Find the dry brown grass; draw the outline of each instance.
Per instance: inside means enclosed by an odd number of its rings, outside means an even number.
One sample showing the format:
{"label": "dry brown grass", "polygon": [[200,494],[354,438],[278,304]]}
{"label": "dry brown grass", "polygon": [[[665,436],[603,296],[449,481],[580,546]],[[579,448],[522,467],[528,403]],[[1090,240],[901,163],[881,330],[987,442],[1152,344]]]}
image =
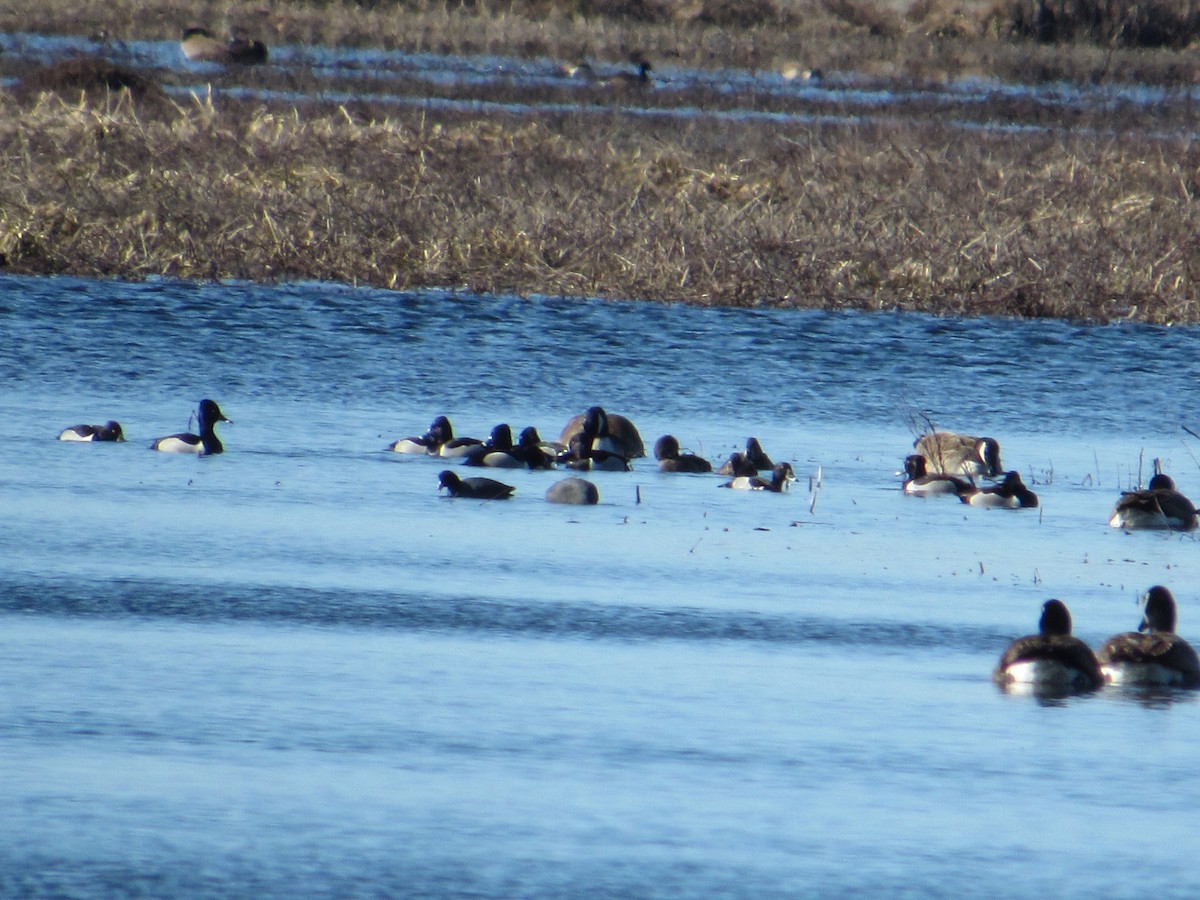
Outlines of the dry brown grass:
{"label": "dry brown grass", "polygon": [[811,129],[705,122],[686,127],[595,115],[487,122],[447,115],[435,123],[418,111],[369,120],[347,110],[309,112],[195,102],[147,114],[120,93],[99,104],[46,95],[19,115],[0,115],[0,254],[9,271],[247,279],[316,278],[394,287],[460,286],[475,290],[633,298],[713,304],[921,309],[931,312],[1190,322],[1200,318],[1191,261],[1200,230],[1194,195],[1200,187],[1200,152],[1189,144],[1043,135],[963,134],[930,124]]}

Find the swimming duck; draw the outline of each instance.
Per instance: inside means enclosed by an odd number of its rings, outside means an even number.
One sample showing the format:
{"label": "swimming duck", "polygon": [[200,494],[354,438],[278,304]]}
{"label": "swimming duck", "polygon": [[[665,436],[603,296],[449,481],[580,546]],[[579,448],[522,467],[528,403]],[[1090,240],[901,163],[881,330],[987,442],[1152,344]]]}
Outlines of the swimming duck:
{"label": "swimming duck", "polygon": [[993,680],[1003,686],[1026,685],[1048,689],[1065,691],[1094,690],[1104,683],[1097,658],[1085,643],[1072,635],[1072,620],[1069,610],[1061,600],[1051,599],[1044,604],[1038,634],[1025,636],[1014,640],[1004,652],[993,674]]}
{"label": "swimming duck", "polygon": [[215,433],[215,424],[220,421],[229,422],[215,402],[210,399],[205,399],[200,402],[196,418],[200,434],[180,433],[158,438],[151,445],[152,449],[163,452],[211,455],[222,453],[224,448]]}
{"label": "swimming duck", "polygon": [[1200,659],[1187,641],[1175,634],[1177,612],[1175,599],[1167,588],[1155,585],[1142,598],[1143,617],[1137,631],[1119,634],[1107,640],[1097,653],[1102,674],[1108,683],[1150,686],[1200,686]]}
{"label": "swimming duck", "polygon": [[786,490],[795,477],[791,465],[787,463],[780,463],[775,466],[772,472],[772,476],[769,480],[759,476],[738,476],[727,482],[723,483],[720,487],[743,490],[754,490],[780,492]]}
{"label": "swimming duck", "polygon": [[454,472],[450,470],[444,470],[439,475],[439,490],[446,489],[451,497],[490,500],[498,500],[507,499],[516,491],[514,487],[489,478],[479,477],[461,478]]}
{"label": "swimming duck", "polygon": [[734,452],[717,470],[718,474],[729,476],[753,476],[758,474],[758,467],[748,459],[743,452]]}
{"label": "swimming duck", "polygon": [[664,435],[656,442],[654,450],[655,457],[659,462],[659,468],[662,472],[707,473],[712,471],[711,463],[707,460],[690,453],[681,453],[679,442],[673,435]]}
{"label": "swimming duck", "polygon": [[231,37],[223,42],[205,28],[192,27],[184,30],[180,44],[181,50],[187,60],[197,62],[202,61],[248,65],[266,63],[268,56],[267,47],[260,41],[237,37]]}
{"label": "swimming duck", "polygon": [[484,442],[479,439],[471,437],[455,437],[450,421],[444,416],[439,416],[434,420],[427,435],[433,439],[434,443],[429,452],[433,455],[450,458],[457,458],[471,453],[475,447],[481,446]]}
{"label": "swimming duck", "polygon": [[1191,501],[1176,489],[1173,480],[1165,474],[1159,473],[1152,477],[1146,489],[1123,492],[1110,515],[1108,525],[1128,530],[1159,529],[1194,530],[1198,525],[1197,511]]}
{"label": "swimming duck", "polygon": [[616,414],[608,414],[602,407],[593,406],[584,413],[571,418],[561,432],[559,442],[568,447],[573,436],[580,433],[586,433],[591,437],[593,449],[619,454],[627,459],[632,459],[645,456],[645,447],[637,429],[629,419]]}
{"label": "swimming duck", "polygon": [[121,442],[125,441],[123,430],[118,422],[111,420],[103,425],[80,424],[64,429],[58,436],[58,441],[79,442]]}
{"label": "swimming duck", "polygon": [[997,477],[1001,470],[999,445],[995,438],[979,437],[948,432],[934,431],[920,436],[914,443],[916,453],[926,458],[928,473],[972,478],[981,477]]}
{"label": "swimming duck", "polygon": [[517,455],[524,460],[530,469],[547,469],[552,468],[557,457],[563,448],[552,442],[542,441],[536,427],[528,426],[521,431],[513,451]]}
{"label": "swimming duck", "polygon": [[567,477],[550,486],[545,495],[546,500],[552,503],[579,505],[593,505],[599,503],[599,495],[598,488],[592,483],[584,479],[576,477]]}
{"label": "swimming duck", "polygon": [[1001,483],[992,487],[980,488],[970,485],[958,495],[962,502],[973,506],[1007,508],[1036,508],[1039,503],[1037,495],[1024,485],[1018,472],[1012,471],[1006,473]]}
{"label": "swimming duck", "polygon": [[449,421],[443,416],[438,416],[424,435],[401,438],[388,445],[387,450],[403,454],[435,454],[441,442],[438,431],[440,423],[444,423],[446,430],[450,428]]}
{"label": "swimming duck", "polygon": [[902,486],[903,493],[922,496],[929,495],[950,494],[961,495],[972,490],[972,485],[966,480],[946,475],[932,475],[927,472],[925,457],[914,453],[905,459],[905,472],[907,477]]}
{"label": "swimming duck", "polygon": [[516,452],[513,443],[510,425],[503,423],[493,428],[487,441],[482,445],[469,449],[463,458],[463,464],[469,466],[507,468],[522,468],[528,466],[524,454]]}

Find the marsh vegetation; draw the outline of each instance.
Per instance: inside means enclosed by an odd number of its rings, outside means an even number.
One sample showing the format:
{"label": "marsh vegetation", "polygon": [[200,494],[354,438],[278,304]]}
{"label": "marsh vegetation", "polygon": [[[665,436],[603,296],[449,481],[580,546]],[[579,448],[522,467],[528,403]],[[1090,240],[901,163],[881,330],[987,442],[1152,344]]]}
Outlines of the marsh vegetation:
{"label": "marsh vegetation", "polygon": [[[600,296],[707,304],[919,309],[933,312],[1183,322],[1199,319],[1194,272],[1200,158],[1194,147],[1196,58],[1178,39],[1155,47],[1148,24],[1088,19],[1084,3],[982,5],[747,3],[440,6],[405,4],[305,5],[243,11],[242,5],[86,4],[71,20],[96,34],[94,53],[45,66],[15,53],[0,54],[0,66],[13,81],[0,110],[0,264],[6,271],[145,277],[278,279],[315,278],[393,287],[450,286],[479,291]],[[618,72],[640,57],[656,63],[646,87],[540,78],[426,81],[371,67],[316,77],[302,54],[261,66],[206,69],[207,89],[193,95],[194,71],[142,64],[120,42],[172,38],[199,20],[270,44],[353,46],[442,54],[502,54],[550,74],[556,63],[585,59]],[[1046,104],[1020,92],[925,93],[968,76],[986,85],[1068,80],[1080,85],[1157,85],[1153,100]],[[852,94],[866,86],[905,97],[884,115],[863,116]],[[825,85],[795,91],[778,87],[789,63],[820,68]],[[53,3],[44,22],[0,12],[0,29],[53,30]],[[682,66],[715,73],[710,83],[673,80],[663,71]],[[1054,11],[1059,31],[1030,27]],[[1070,12],[1092,25],[1063,30]],[[742,71],[742,81],[721,83],[726,69]],[[1180,12],[1172,35],[1195,24]]]}

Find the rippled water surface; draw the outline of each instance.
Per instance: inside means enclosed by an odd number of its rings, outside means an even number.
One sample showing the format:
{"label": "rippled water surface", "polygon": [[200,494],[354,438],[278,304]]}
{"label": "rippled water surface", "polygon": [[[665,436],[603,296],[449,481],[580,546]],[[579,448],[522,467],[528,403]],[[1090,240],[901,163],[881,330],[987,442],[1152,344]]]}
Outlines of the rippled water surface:
{"label": "rippled water surface", "polygon": [[[1045,598],[1067,600],[1080,636],[1094,644],[1137,623],[1137,592],[1162,582],[1181,600],[1181,633],[1198,637],[1196,548],[1191,536],[1119,533],[1104,525],[1111,502],[1158,458],[1187,494],[1200,494],[1199,411],[1192,375],[1200,344],[1196,329],[950,320],[911,315],[709,310],[647,304],[392,293],[310,284],[271,287],[0,278],[0,417],[0,810],[0,895],[9,896],[838,896],[1195,896],[1200,876],[1188,853],[1200,793],[1196,696],[1119,693],[1043,701],[998,693],[988,673],[1010,638],[1033,630]],[[500,420],[554,437],[569,417],[595,402],[634,419],[648,444],[667,431],[716,463],[753,434],[800,476],[783,496],[718,490],[718,476],[662,475],[643,458],[632,473],[595,473],[603,502],[587,509],[547,505],[542,493],[561,473],[505,472],[515,499],[494,505],[437,496],[438,460],[391,455],[382,448],[447,413],[460,433],[482,435]],[[1042,496],[1040,510],[989,511],[901,496],[895,473],[924,421],[998,437],[1006,460]],[[228,452],[199,460],[150,452],[151,438],[182,429],[200,397],[214,397],[234,423],[220,428]],[[112,418],[124,424],[127,444],[74,446],[53,440],[63,426]]]}

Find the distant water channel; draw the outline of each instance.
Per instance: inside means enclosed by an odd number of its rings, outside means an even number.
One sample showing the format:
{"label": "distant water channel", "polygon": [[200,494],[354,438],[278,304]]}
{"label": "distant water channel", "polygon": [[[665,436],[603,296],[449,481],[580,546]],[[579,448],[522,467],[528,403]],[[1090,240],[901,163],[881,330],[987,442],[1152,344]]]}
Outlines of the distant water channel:
{"label": "distant water channel", "polygon": [[[1043,600],[1062,597],[1091,644],[1138,624],[1137,593],[1161,582],[1180,599],[1180,632],[1200,641],[1200,566],[1191,536],[1119,533],[1104,524],[1113,500],[1158,458],[1187,494],[1200,495],[1200,401],[1193,385],[1200,330],[877,314],[704,309],[651,304],[376,291],[321,284],[266,286],[0,277],[0,419],[0,896],[470,896],[475,897],[1196,896],[1200,875],[1190,853],[1199,801],[1197,696],[1114,691],[1053,701],[1002,694],[988,680],[1009,639],[1034,630]],[[651,458],[627,473],[598,473],[599,507],[555,507],[542,494],[562,472],[504,472],[516,497],[493,505],[438,496],[440,462],[383,450],[446,413],[460,434],[482,435],[501,420],[554,438],[570,416],[595,403],[634,419],[648,445],[665,432],[717,463],[753,435],[799,476],[785,495],[721,491],[719,476],[660,475]],[[1042,497],[1040,510],[991,511],[901,496],[896,472],[923,422],[998,437],[1004,458]],[[228,416],[224,455],[200,459],[151,453],[151,438],[183,429],[201,397],[215,398]],[[59,444],[60,428],[113,418],[125,426],[127,444]]]}

